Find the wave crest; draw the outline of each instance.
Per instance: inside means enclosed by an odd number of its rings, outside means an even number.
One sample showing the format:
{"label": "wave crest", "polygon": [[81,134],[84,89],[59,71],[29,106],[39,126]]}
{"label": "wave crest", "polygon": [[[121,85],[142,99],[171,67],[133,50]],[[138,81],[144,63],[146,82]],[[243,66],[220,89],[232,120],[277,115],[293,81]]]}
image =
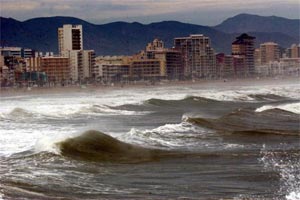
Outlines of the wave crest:
{"label": "wave crest", "polygon": [[199,118],[188,118],[187,121],[196,125],[216,130],[220,132],[227,133],[225,132],[231,133],[254,134],[269,134],[292,135],[300,135],[299,126],[299,115],[294,113],[283,110],[277,108],[260,112],[256,112],[251,109],[239,109],[224,116],[217,119]]}
{"label": "wave crest", "polygon": [[300,114],[300,103],[298,102],[296,103],[285,104],[279,105],[265,105],[261,107],[256,109],[256,112],[260,112],[268,110],[276,109],[276,108],[287,111],[292,112],[298,114]]}
{"label": "wave crest", "polygon": [[160,106],[173,105],[190,104],[190,103],[197,104],[214,103],[218,102],[219,101],[215,100],[198,96],[188,96],[183,99],[177,100],[168,100],[152,98],[145,101],[144,103],[148,105]]}
{"label": "wave crest", "polygon": [[118,140],[110,136],[98,131],[91,130],[85,132],[78,136],[73,138],[69,138],[56,144],[60,150],[62,156],[66,156],[77,159],[93,161],[108,162],[118,162],[131,163],[151,161],[161,159],[167,157],[180,155],[178,153],[155,149],[149,149],[135,145],[129,144]]}

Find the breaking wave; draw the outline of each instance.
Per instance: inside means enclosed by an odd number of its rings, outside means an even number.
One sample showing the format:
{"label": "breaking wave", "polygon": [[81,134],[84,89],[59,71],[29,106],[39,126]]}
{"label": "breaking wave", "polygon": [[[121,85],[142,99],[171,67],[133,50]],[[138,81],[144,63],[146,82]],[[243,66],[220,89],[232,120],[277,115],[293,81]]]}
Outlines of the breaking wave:
{"label": "breaking wave", "polygon": [[184,104],[197,103],[195,104],[211,103],[215,103],[219,101],[211,99],[210,99],[202,97],[196,96],[187,96],[186,98],[178,100],[169,100],[157,99],[153,98],[145,101],[144,103],[149,105],[160,106],[173,105]]}
{"label": "breaking wave", "polygon": [[300,115],[290,112],[276,108],[277,109],[273,109],[260,112],[256,112],[251,109],[239,109],[224,116],[217,119],[199,118],[188,118],[187,121],[196,125],[219,131],[220,132],[226,133],[257,134],[269,134],[292,135],[300,135],[299,123],[299,119]]}
{"label": "breaking wave", "polygon": [[269,93],[271,94],[249,94],[248,97],[255,99],[253,100],[262,101],[274,101],[285,100],[289,100],[290,98],[285,96],[275,95],[277,94],[273,94]]}
{"label": "breaking wave", "polygon": [[[91,130],[80,133],[61,136],[47,137],[40,139],[35,145],[35,153],[47,152],[68,157],[75,159],[102,162],[109,162],[132,163],[154,161],[166,158],[171,158],[187,156],[204,156],[216,155],[220,153],[219,150],[224,153],[222,150],[229,149],[244,148],[244,146],[236,144],[220,143],[220,140],[216,139],[214,132],[209,132],[208,129],[198,127],[183,121],[181,124],[167,124],[151,130],[140,130],[133,128],[127,133],[114,137],[95,130]],[[208,154],[209,149],[219,153],[215,154]],[[199,149],[206,150],[201,153],[199,153]]]}
{"label": "breaking wave", "polygon": [[10,111],[1,113],[0,117],[3,119],[8,119],[12,120],[17,119],[17,120],[22,119],[39,118],[44,117],[53,118],[57,118],[74,117],[82,115],[91,115],[89,116],[98,115],[141,115],[147,113],[145,112],[141,112],[125,110],[114,109],[108,106],[102,105],[90,105],[92,106],[68,107],[58,108],[54,109],[50,108],[46,109],[38,109],[32,110],[20,108],[18,107],[14,108]]}
{"label": "breaking wave", "polygon": [[300,103],[298,102],[299,103],[294,103],[279,105],[274,106],[272,105],[265,105],[261,107],[256,109],[256,112],[260,112],[273,109],[277,108],[283,110],[284,110],[298,114],[300,114]]}
{"label": "breaking wave", "polygon": [[119,137],[122,141],[127,141],[136,144],[146,146],[153,148],[154,147],[158,147],[164,149],[175,149],[194,148],[200,145],[201,139],[206,137],[209,135],[209,131],[206,129],[194,126],[186,122],[184,122],[177,124],[166,124],[153,129],[140,130],[133,128],[128,132],[124,134]]}
{"label": "breaking wave", "polygon": [[152,161],[158,160],[163,158],[180,156],[180,153],[168,151],[157,149],[145,148],[140,146],[134,145],[120,141],[110,136],[98,131],[93,130],[89,130],[78,136],[66,139],[61,141],[54,144],[58,147],[60,155],[82,160],[94,161],[103,162],[111,162],[132,163]]}
{"label": "breaking wave", "polygon": [[35,114],[27,110],[17,107],[18,108],[15,108],[10,112],[7,114],[2,114],[1,118],[17,119],[23,119],[30,118],[34,117]]}
{"label": "breaking wave", "polygon": [[287,200],[300,200],[300,175],[299,171],[300,165],[300,154],[299,150],[288,150],[285,146],[285,151],[281,150],[275,151],[277,150],[267,150],[264,145],[261,151],[262,158],[259,160],[264,164],[265,170],[269,170],[274,171],[278,173],[280,177],[280,189],[278,192],[278,200],[284,198]]}

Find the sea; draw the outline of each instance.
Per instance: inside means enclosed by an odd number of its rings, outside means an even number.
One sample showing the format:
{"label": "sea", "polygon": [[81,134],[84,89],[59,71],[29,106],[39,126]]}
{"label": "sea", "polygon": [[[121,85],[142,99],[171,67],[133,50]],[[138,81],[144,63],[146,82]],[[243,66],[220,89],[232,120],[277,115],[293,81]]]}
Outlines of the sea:
{"label": "sea", "polygon": [[258,81],[254,79],[245,83],[237,81],[219,82],[215,84],[204,84],[200,83],[173,85],[162,85],[139,87],[129,87],[106,89],[71,91],[66,92],[33,94],[22,93],[11,96],[0,95],[0,199],[42,200],[47,199],[93,200],[98,199],[225,199],[251,199],[300,200],[300,80],[288,81],[277,80],[265,81]]}

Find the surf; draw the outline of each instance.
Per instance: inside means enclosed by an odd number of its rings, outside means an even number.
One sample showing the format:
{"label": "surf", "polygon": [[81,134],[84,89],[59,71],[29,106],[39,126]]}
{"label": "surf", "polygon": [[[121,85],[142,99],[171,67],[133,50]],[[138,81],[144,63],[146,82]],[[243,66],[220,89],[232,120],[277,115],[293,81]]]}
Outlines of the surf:
{"label": "surf", "polygon": [[300,135],[299,126],[299,119],[300,115],[294,113],[276,108],[274,109],[267,110],[260,112],[256,112],[252,109],[238,109],[217,119],[201,118],[193,118],[191,117],[186,119],[187,122],[200,126],[215,130],[222,133],[248,134],[268,134],[291,135]]}
{"label": "surf", "polygon": [[120,141],[110,136],[99,131],[93,130],[89,130],[76,137],[71,138],[67,138],[66,140],[56,143],[56,145],[59,149],[62,156],[70,157],[76,159],[92,161],[105,162],[132,163],[144,162],[151,161],[159,160],[163,158],[174,157],[181,155],[177,152],[157,149],[152,149],[143,147],[136,145],[131,144]]}

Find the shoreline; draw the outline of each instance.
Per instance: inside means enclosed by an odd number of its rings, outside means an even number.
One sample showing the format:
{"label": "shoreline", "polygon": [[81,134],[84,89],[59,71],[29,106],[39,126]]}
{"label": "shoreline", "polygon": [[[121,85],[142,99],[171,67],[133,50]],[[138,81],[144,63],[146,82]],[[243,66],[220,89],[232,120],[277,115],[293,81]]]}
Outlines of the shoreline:
{"label": "shoreline", "polygon": [[163,81],[157,82],[153,85],[148,82],[139,82],[126,84],[118,83],[114,83],[114,85],[93,85],[95,84],[81,86],[75,85],[64,86],[44,87],[32,87],[29,89],[25,87],[23,88],[0,88],[0,98],[3,97],[25,96],[30,95],[43,95],[67,93],[76,93],[99,92],[115,90],[138,89],[142,88],[149,89],[153,89],[161,87],[186,86],[202,86],[205,88],[220,86],[247,86],[245,85],[253,86],[257,84],[268,83],[274,83],[278,82],[278,84],[285,82],[300,82],[300,77],[282,77],[278,78],[270,77],[265,77],[263,78],[256,78],[234,79],[228,79],[206,80],[201,80],[171,81]]}

